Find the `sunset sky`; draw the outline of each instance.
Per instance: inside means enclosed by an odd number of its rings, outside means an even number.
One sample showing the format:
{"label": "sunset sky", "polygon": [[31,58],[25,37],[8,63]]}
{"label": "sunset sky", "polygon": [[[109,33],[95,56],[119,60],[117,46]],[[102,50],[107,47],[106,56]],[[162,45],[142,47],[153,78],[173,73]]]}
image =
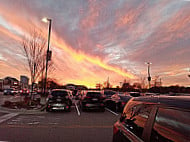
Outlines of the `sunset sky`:
{"label": "sunset sky", "polygon": [[44,16],[52,19],[52,31],[50,47],[52,51],[52,58],[55,70],[47,75],[56,79],[61,84],[72,83],[79,84],[83,84],[89,87],[95,87],[96,83],[102,83],[109,78],[110,82],[115,86],[119,85],[125,79],[131,83],[140,82],[145,77],[147,82],[147,66],[144,62],[151,62],[151,75],[153,79],[157,76],[162,79],[163,85],[179,85],[190,86],[190,78],[186,75],[190,74],[189,70],[190,66],[190,1],[186,0],[0,0],[0,79],[9,76],[16,77],[18,80],[20,75],[26,75],[30,77],[25,56],[23,54],[21,42],[24,36],[28,35],[31,29],[41,30],[47,37],[48,31],[48,24],[41,21]]}

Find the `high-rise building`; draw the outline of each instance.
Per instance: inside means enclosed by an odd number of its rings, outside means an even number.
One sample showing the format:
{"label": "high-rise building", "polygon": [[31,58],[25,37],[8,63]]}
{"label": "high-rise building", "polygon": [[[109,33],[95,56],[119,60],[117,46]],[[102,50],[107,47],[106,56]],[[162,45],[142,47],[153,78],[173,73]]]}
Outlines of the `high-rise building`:
{"label": "high-rise building", "polygon": [[28,88],[29,86],[29,78],[26,76],[22,75],[21,74],[20,79],[21,88]]}

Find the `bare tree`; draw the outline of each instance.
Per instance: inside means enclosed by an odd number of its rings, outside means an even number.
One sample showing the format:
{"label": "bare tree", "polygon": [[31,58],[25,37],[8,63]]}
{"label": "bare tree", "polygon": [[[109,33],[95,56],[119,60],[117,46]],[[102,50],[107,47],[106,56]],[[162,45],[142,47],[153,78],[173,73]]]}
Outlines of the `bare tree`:
{"label": "bare tree", "polygon": [[[38,32],[35,30],[33,30],[30,34],[29,36],[23,38],[22,44],[22,48],[24,52],[24,54],[27,60],[28,66],[30,72],[31,78],[31,83],[34,84],[41,76],[43,79],[43,74],[45,69],[46,51],[46,41],[45,39],[40,32]],[[52,63],[51,62],[48,66],[48,69],[51,65],[52,67]]]}

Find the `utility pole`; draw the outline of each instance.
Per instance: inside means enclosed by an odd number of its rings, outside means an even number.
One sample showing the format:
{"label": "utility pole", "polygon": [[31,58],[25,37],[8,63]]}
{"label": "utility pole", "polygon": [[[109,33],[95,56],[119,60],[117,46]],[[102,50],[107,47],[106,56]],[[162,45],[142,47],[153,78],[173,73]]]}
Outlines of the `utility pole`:
{"label": "utility pole", "polygon": [[107,88],[109,88],[110,84],[109,83],[109,78],[108,76],[107,84]]}
{"label": "utility pole", "polygon": [[148,73],[148,77],[147,77],[149,85],[149,90],[151,86],[151,82],[150,69],[150,65],[153,63],[149,62],[146,62],[146,63],[148,66],[148,71],[147,69]]}
{"label": "utility pole", "polygon": [[46,63],[45,74],[44,89],[44,96],[46,92],[46,89],[47,85],[46,87],[47,81],[47,75],[48,65],[48,61],[52,60],[51,59],[51,55],[52,53],[49,49],[50,42],[51,30],[51,25],[52,19],[47,18],[43,18],[42,21],[47,22],[45,23],[49,22],[49,26],[48,39],[48,46],[46,56]]}

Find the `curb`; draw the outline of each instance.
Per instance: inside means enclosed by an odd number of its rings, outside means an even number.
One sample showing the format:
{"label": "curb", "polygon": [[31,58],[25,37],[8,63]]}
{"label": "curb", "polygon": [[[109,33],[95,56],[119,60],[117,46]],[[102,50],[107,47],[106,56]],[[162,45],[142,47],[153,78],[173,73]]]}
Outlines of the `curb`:
{"label": "curb", "polygon": [[12,113],[27,114],[40,114],[47,113],[44,111],[46,106],[45,104],[42,108],[34,110],[19,109],[13,109],[7,108],[0,106],[0,112],[8,113]]}

